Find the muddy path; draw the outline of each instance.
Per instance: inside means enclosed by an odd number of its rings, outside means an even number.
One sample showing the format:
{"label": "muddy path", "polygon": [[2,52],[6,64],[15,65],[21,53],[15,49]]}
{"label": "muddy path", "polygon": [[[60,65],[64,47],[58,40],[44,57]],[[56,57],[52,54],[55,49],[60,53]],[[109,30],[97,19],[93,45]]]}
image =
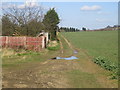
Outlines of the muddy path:
{"label": "muddy path", "polygon": [[[117,87],[117,81],[115,80],[110,80],[109,77],[110,72],[107,71],[95,64],[91,61],[92,58],[85,53],[84,50],[78,49],[73,46],[64,36],[60,35],[59,34],[60,45],[61,43],[61,48],[59,51],[49,52],[45,55],[49,58],[47,59],[46,59],[42,62],[31,62],[20,64],[19,65],[15,67],[3,68],[3,73],[2,71],[3,77],[2,81],[3,80],[2,84],[3,88],[112,88]],[[73,55],[79,58],[78,60],[49,60],[53,57],[57,56],[66,57],[70,56]],[[79,52],[76,54],[74,54],[73,51],[76,50]],[[48,54],[50,55],[47,55]]]}

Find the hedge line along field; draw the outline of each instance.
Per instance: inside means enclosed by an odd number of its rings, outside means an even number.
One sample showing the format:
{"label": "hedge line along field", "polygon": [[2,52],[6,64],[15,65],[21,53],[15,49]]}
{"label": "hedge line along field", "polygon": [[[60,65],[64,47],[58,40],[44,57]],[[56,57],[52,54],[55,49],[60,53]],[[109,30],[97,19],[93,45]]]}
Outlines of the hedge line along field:
{"label": "hedge line along field", "polygon": [[78,48],[86,50],[89,55],[94,57],[95,58],[100,57],[98,56],[103,57],[104,57],[112,62],[117,64],[118,62],[118,31],[97,31],[89,32],[85,31],[87,32],[81,31],[83,32],[67,32],[61,33],[77,48]]}

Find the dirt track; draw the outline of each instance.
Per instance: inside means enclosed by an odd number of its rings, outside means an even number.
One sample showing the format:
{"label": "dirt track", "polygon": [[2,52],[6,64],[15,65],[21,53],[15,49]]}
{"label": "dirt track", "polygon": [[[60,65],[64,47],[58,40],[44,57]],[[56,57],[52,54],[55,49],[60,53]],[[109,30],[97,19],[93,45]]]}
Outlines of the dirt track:
{"label": "dirt track", "polygon": [[[70,51],[72,52],[75,48],[78,52],[79,53],[74,55],[80,59],[78,60],[68,60],[70,61],[64,60],[52,60],[48,59],[43,61],[44,62],[31,62],[20,64],[17,67],[3,68],[3,88],[76,88],[80,87],[85,88],[107,88],[112,88],[117,87],[117,81],[115,80],[110,80],[108,75],[109,73],[110,72],[106,71],[97,65],[92,62],[90,57],[86,54],[84,50],[77,49],[72,46],[69,41],[62,36],[60,37],[61,45],[63,50],[57,51],[55,51],[55,55],[54,54],[48,57],[49,58],[53,57],[53,56],[57,55],[60,56],[64,56],[67,52],[67,55],[72,55],[66,51]],[[76,76],[76,72],[75,75],[72,71],[78,71],[81,73]],[[65,42],[66,44],[69,49],[65,49],[64,44]],[[75,85],[72,83],[75,83],[71,80],[76,80],[77,81]],[[72,79],[75,77],[80,77],[76,79]],[[90,79],[94,77],[96,79],[92,80],[94,79]],[[60,52],[63,51],[63,53]]]}

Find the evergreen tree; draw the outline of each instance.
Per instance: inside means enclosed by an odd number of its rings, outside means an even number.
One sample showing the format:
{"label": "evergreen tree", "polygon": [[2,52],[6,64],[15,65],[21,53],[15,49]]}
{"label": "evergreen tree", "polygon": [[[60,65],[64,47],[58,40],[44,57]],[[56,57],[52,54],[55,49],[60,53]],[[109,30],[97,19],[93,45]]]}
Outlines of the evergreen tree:
{"label": "evergreen tree", "polygon": [[56,36],[57,24],[59,24],[59,20],[60,22],[58,15],[55,10],[54,8],[53,8],[49,10],[44,17],[43,22],[45,26],[45,30],[49,32],[51,36],[52,37],[49,39],[54,40],[57,38]]}

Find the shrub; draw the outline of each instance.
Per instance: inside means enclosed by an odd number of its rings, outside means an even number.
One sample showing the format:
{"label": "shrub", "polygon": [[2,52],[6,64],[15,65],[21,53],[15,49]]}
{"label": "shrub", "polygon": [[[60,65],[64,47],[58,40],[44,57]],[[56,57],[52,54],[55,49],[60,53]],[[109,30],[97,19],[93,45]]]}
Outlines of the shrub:
{"label": "shrub", "polygon": [[60,45],[59,44],[53,47],[48,46],[50,47],[47,47],[48,50],[51,50],[55,51],[60,49]]}
{"label": "shrub", "polygon": [[57,41],[53,41],[49,42],[48,46],[47,44],[47,49],[50,50],[51,50],[55,51],[60,49],[60,45],[59,40]]}
{"label": "shrub", "polygon": [[111,62],[107,59],[104,57],[99,57],[101,56],[98,57],[93,59],[94,63],[95,63],[99,65],[105,69],[113,72],[113,74],[111,74],[112,76],[111,80],[112,79],[118,79],[118,78],[120,75],[120,73],[118,71],[118,65],[115,64]]}

